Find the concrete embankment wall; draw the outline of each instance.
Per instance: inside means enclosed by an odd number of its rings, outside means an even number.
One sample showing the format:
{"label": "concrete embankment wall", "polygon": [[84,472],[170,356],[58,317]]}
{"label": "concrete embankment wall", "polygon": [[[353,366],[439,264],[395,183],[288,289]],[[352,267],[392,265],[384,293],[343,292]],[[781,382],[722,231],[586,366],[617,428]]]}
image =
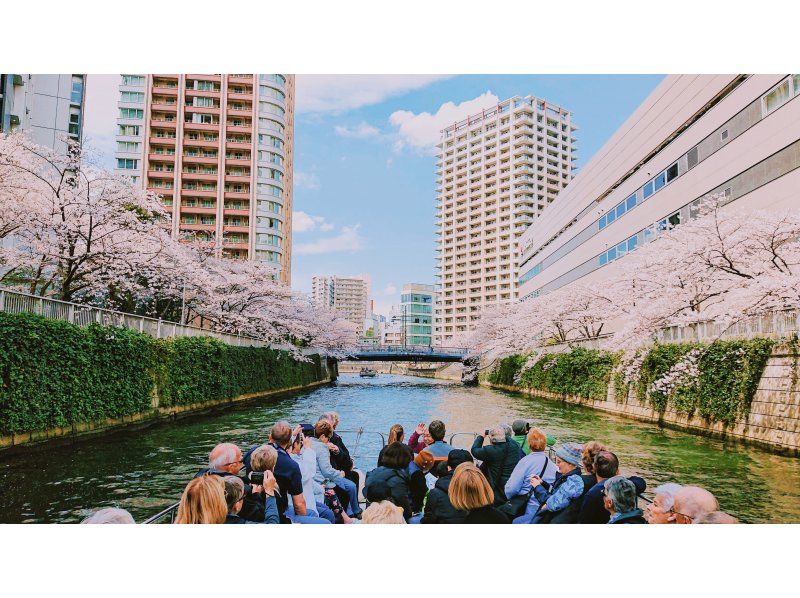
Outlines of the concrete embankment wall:
{"label": "concrete embankment wall", "polygon": [[631,393],[620,402],[615,397],[613,378],[604,400],[596,400],[519,387],[493,384],[481,380],[482,385],[581,405],[642,421],[652,422],[671,428],[710,436],[740,440],[779,453],[800,456],[800,369],[797,350],[784,344],[775,347],[767,363],[752,401],[748,415],[728,425],[718,422],[710,422],[697,415],[690,417],[669,408],[662,413],[642,403]]}

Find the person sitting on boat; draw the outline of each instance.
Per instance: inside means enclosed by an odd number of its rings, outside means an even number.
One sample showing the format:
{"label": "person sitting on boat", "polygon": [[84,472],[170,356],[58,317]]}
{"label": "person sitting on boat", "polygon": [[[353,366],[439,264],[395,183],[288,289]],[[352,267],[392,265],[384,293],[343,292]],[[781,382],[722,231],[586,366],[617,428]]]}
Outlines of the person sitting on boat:
{"label": "person sitting on boat", "polygon": [[422,450],[409,465],[409,469],[410,481],[409,485],[412,510],[415,515],[412,518],[414,523],[418,523],[423,509],[425,498],[428,492],[428,488],[426,479],[426,475],[436,463],[436,459],[426,450]]}
{"label": "person sitting on boat", "polygon": [[410,497],[410,476],[408,467],[412,459],[412,452],[408,446],[400,442],[395,442],[386,447],[382,459],[382,464],[366,474],[364,493],[367,498],[375,497],[373,490],[377,485],[384,491],[384,485],[389,489],[393,502],[403,509],[404,518],[408,521],[412,516],[412,511]]}
{"label": "person sitting on boat", "polygon": [[101,509],[82,520],[80,524],[135,524],[135,521],[130,513],[123,509],[110,507]]}
{"label": "person sitting on boat", "polygon": [[[345,512],[348,517],[361,512],[358,504],[357,489],[353,483],[344,477],[344,471],[335,468],[332,463],[331,455],[330,440],[333,434],[333,428],[331,422],[327,419],[321,418],[315,426],[315,436],[311,442],[311,447],[315,453],[317,466],[315,477],[315,481],[323,486],[326,490],[335,492],[337,486],[344,489],[346,498],[345,507]],[[347,516],[342,518],[346,524],[348,521]]]}
{"label": "person sitting on boat", "polygon": [[675,483],[667,483],[656,487],[653,493],[654,497],[652,502],[648,504],[645,510],[645,517],[649,524],[675,524],[675,518],[672,511],[674,506],[675,498],[676,494],[682,489],[682,485]]}
{"label": "person sitting on boat", "polygon": [[451,503],[456,509],[468,512],[463,523],[470,524],[506,524],[510,523],[506,515],[493,506],[494,500],[494,494],[488,481],[484,475],[473,463],[466,462],[457,466],[448,490],[448,495]]}
{"label": "person sitting on boat", "polygon": [[[331,462],[334,467],[344,472],[345,479],[337,484],[337,493],[344,504],[349,504],[350,498],[355,495],[357,501],[358,490],[360,483],[359,472],[354,469],[354,462],[341,436],[336,431],[340,422],[338,413],[334,411],[330,411],[323,414],[322,418],[326,419],[332,424],[333,432],[329,442],[329,447],[331,451]],[[356,502],[353,513],[357,518],[360,514],[360,508]],[[356,489],[353,495],[353,485]]]}
{"label": "person sitting on boat", "polygon": [[455,508],[450,501],[448,492],[455,468],[462,463],[473,463],[473,457],[469,451],[462,449],[453,449],[449,454],[447,460],[447,471],[437,480],[433,489],[429,492],[421,522],[423,524],[452,524],[463,523],[468,513]]}
{"label": "person sitting on boat", "polygon": [[523,515],[514,519],[512,523],[576,523],[578,512],[584,492],[584,483],[580,476],[581,472],[580,466],[582,446],[576,443],[569,442],[559,447],[556,451],[556,466],[558,470],[555,481],[551,484],[543,480],[536,474],[532,475],[530,480],[536,500],[540,505],[536,512],[531,515]]}
{"label": "person sitting on boat", "polygon": [[719,510],[719,503],[712,493],[698,486],[684,486],[681,490],[676,493],[671,516],[676,524],[690,524],[704,515]]}
{"label": "person sitting on boat", "polygon": [[384,501],[372,502],[364,512],[362,522],[364,524],[406,524],[403,514],[403,510],[392,502],[388,500],[382,500]]}
{"label": "person sitting on boat", "polygon": [[[609,522],[609,514],[604,505],[603,494],[605,481],[619,475],[619,461],[615,454],[609,451],[601,451],[596,456],[593,466],[597,483],[585,494],[578,518],[578,524],[604,524]],[[631,476],[627,479],[632,482],[636,490],[637,495],[642,493],[646,488],[645,480],[637,476]]]}
{"label": "person sitting on boat", "polygon": [[515,466],[503,489],[507,499],[511,499],[517,496],[524,496],[528,499],[520,508],[521,512],[514,508],[514,512],[509,514],[513,517],[517,517],[523,514],[530,515],[538,510],[539,504],[534,494],[530,479],[532,475],[536,475],[541,479],[550,483],[554,482],[557,469],[554,463],[550,460],[545,452],[547,444],[546,434],[538,428],[532,428],[529,432],[527,437],[530,453],[518,462]]}
{"label": "person sitting on boat", "polygon": [[380,449],[378,456],[377,465],[381,465],[383,455],[387,446],[395,442],[399,442],[402,443],[404,438],[404,429],[402,425],[398,424],[394,424],[390,428],[387,441],[385,445]]}
{"label": "person sitting on boat", "polygon": [[603,483],[604,490],[603,503],[610,516],[608,524],[646,524],[647,522],[644,518],[641,510],[637,506],[637,489],[633,482],[622,476],[614,476]]}
{"label": "person sitting on boat", "polygon": [[275,498],[276,480],[272,472],[266,471],[264,478],[264,482],[262,486],[265,497],[265,516],[262,522],[251,521],[243,518],[238,515],[243,505],[244,499],[244,484],[238,476],[227,476],[223,478],[226,504],[228,508],[228,514],[225,520],[224,524],[280,524],[280,519]]}
{"label": "person sitting on boat", "polygon": [[416,454],[426,449],[434,458],[446,458],[449,453],[452,449],[451,445],[444,441],[446,434],[445,424],[439,420],[433,420],[427,428],[421,422],[417,427],[409,439],[409,445]]}
{"label": "person sitting on boat", "polygon": [[225,485],[220,476],[206,475],[191,480],[187,485],[183,493],[179,504],[175,521],[176,524],[223,524],[228,514],[227,504],[225,500]]}
{"label": "person sitting on boat", "polygon": [[303,435],[301,426],[297,426],[294,430],[292,444],[289,452],[292,459],[300,466],[303,486],[303,494],[306,504],[308,515],[317,516],[327,520],[332,524],[336,522],[334,514],[324,503],[324,488],[314,479],[317,472],[317,456],[312,447],[313,442],[312,438]]}

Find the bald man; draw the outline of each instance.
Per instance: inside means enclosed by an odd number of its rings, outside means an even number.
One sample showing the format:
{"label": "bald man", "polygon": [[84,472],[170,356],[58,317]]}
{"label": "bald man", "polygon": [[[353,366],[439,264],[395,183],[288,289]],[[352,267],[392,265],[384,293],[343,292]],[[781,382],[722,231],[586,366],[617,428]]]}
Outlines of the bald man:
{"label": "bald man", "polygon": [[670,519],[677,524],[690,524],[695,520],[706,514],[719,510],[719,504],[716,498],[709,491],[697,486],[685,486],[676,493]]}

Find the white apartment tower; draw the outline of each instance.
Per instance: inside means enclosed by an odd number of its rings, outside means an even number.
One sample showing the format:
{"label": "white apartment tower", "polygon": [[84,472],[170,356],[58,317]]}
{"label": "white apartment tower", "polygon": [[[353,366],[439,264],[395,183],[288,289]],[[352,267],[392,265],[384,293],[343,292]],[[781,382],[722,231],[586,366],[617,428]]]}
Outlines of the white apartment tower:
{"label": "white apartment tower", "polygon": [[516,298],[519,263],[518,241],[523,233],[571,180],[575,169],[575,126],[568,110],[533,96],[522,98],[515,96],[442,130],[437,153],[437,279],[439,292],[434,321],[434,344],[444,345],[453,335],[471,331],[483,308],[510,302]]}
{"label": "white apartment tower", "polygon": [[364,323],[368,316],[369,294],[369,280],[364,276],[346,277],[334,276],[330,277],[316,276],[312,278],[312,301],[316,307],[330,307],[340,312],[343,317],[357,326],[357,333],[359,337],[364,333]]}

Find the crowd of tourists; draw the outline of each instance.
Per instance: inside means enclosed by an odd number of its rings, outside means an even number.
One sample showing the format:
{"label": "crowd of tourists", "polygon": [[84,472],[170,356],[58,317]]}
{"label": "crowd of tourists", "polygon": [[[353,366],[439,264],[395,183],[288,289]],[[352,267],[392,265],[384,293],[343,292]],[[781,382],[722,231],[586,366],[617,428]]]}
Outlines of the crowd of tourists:
{"label": "crowd of tourists", "polygon": [[[337,430],[339,418],[335,412],[324,413],[316,423],[292,426],[284,420],[274,424],[265,443],[244,451],[233,443],[221,443],[210,451],[208,464],[187,484],[178,506],[175,523],[254,524],[453,524],[457,523],[536,524],[669,524],[738,523],[735,518],[721,511],[714,495],[699,486],[665,483],[653,489],[651,501],[643,496],[647,486],[642,477],[621,475],[619,458],[599,441],[558,443],[543,431],[521,420],[495,426],[476,437],[469,451],[446,443],[446,426],[439,420],[417,425],[407,440],[401,424],[392,425],[387,442],[378,455],[377,465],[362,478]],[[91,515],[82,523],[135,523],[131,515],[122,509],[106,508]],[[366,509],[360,507],[359,494],[365,499]]]}

